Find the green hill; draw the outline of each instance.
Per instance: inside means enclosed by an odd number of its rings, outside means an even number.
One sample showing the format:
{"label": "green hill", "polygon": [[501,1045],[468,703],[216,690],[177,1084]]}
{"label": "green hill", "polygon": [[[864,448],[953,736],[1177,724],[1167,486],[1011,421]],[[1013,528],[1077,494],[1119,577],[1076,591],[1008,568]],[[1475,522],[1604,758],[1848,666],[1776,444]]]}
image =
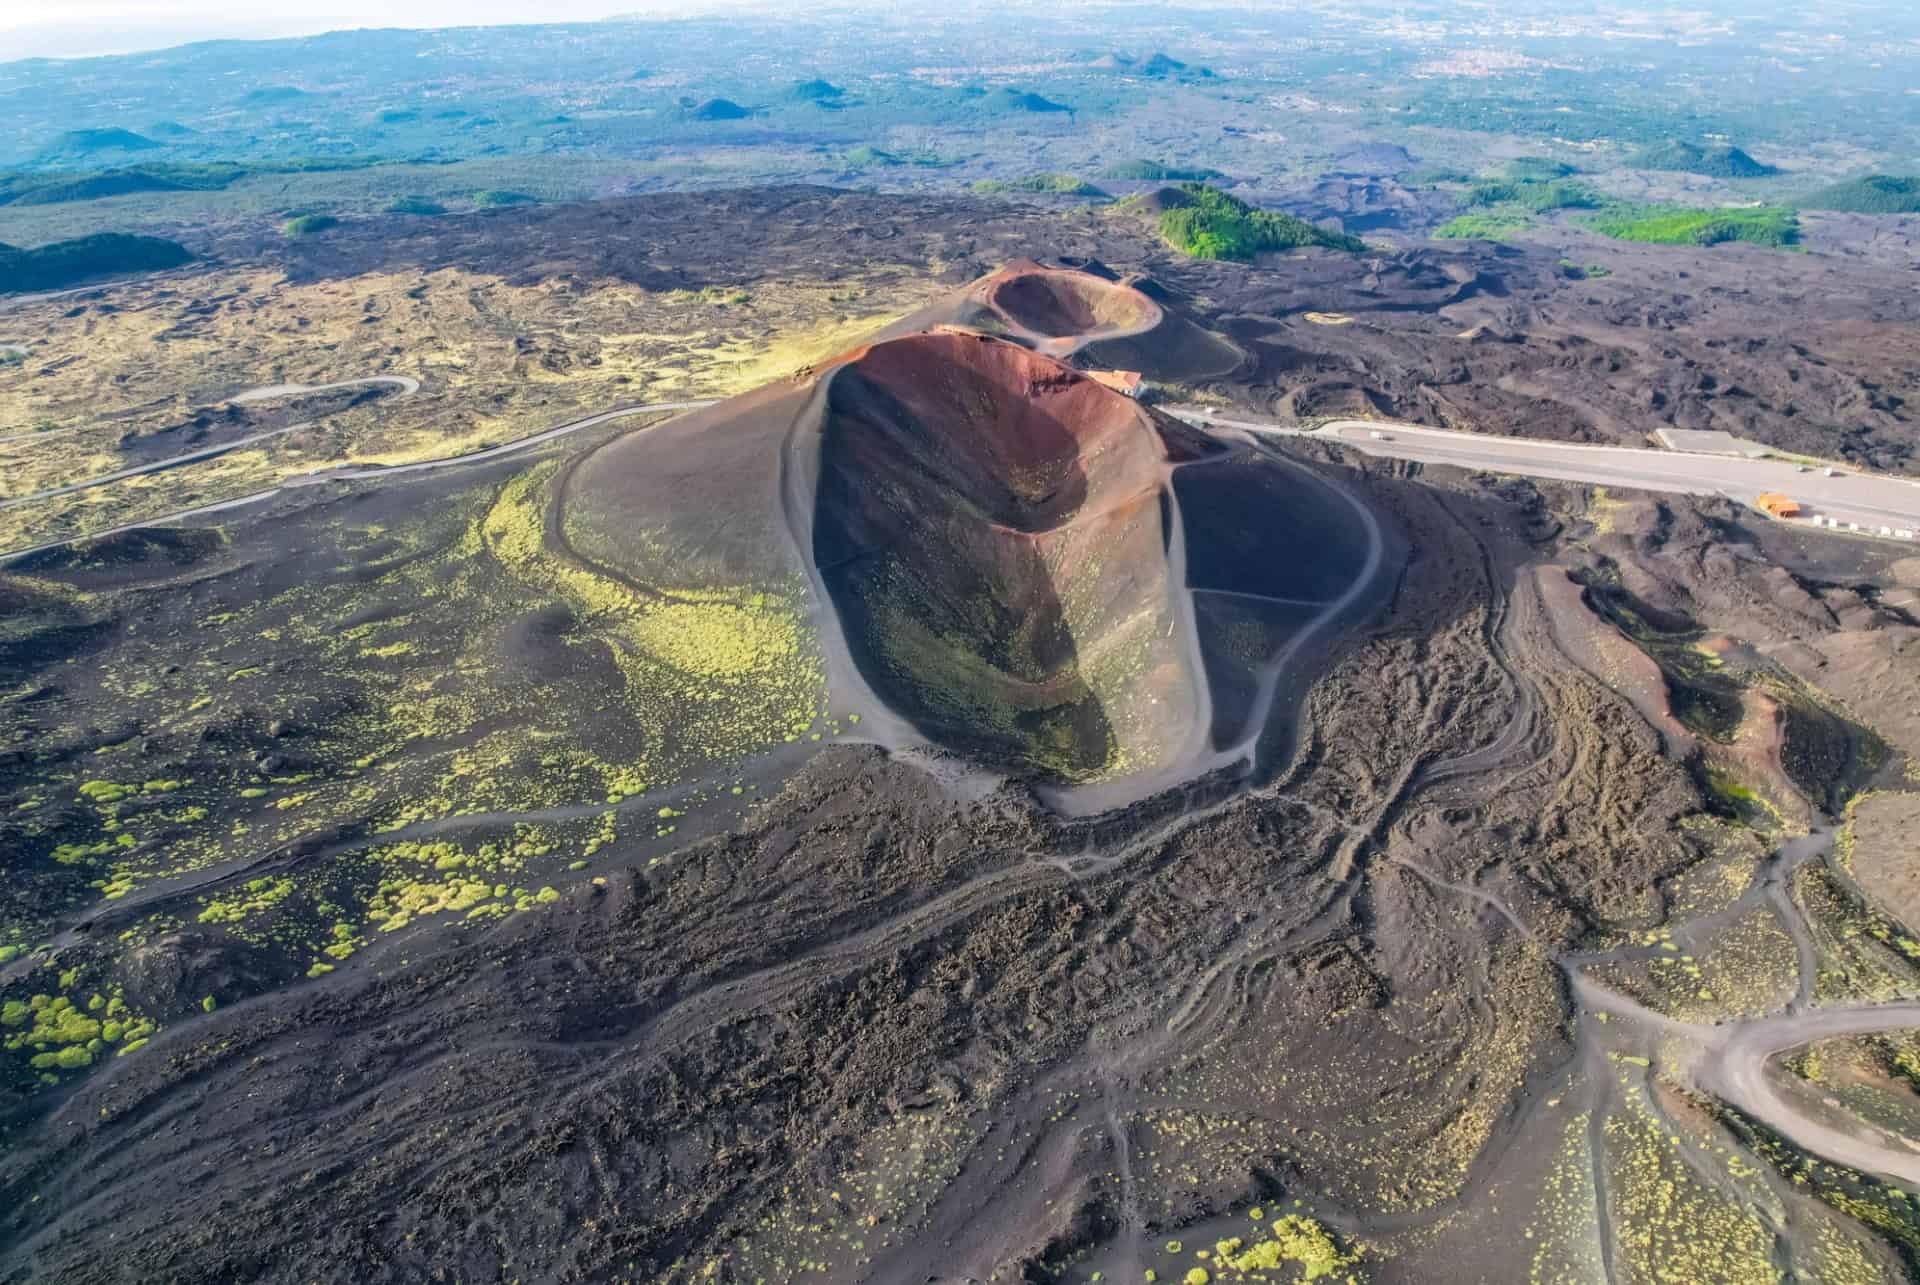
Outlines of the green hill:
{"label": "green hill", "polygon": [[844,92],[843,88],[821,79],[800,82],[793,87],[792,96],[800,100],[817,102],[837,99],[843,96]]}
{"label": "green hill", "polygon": [[1674,172],[1684,172],[1714,178],[1739,179],[1771,176],[1781,172],[1775,167],[1760,163],[1739,148],[1728,145],[1704,146],[1675,140],[1645,148],[1629,158],[1626,163],[1630,168]]}
{"label": "green hill", "polygon": [[1536,222],[1531,216],[1521,213],[1496,212],[1461,215],[1434,229],[1430,234],[1433,239],[1471,239],[1505,241],[1536,226]]}
{"label": "green hill", "polygon": [[1517,181],[1550,181],[1567,177],[1578,172],[1574,166],[1547,158],[1529,156],[1511,159],[1504,168],[1504,175],[1507,179]]}
{"label": "green hill", "polygon": [[148,163],[82,173],[68,172],[0,173],[0,205],[44,205],[88,200],[131,193],[153,191],[220,190],[248,172],[244,167],[229,164],[189,165]]}
{"label": "green hill", "polygon": [[1151,160],[1140,159],[1115,164],[1100,171],[1100,177],[1119,180],[1163,182],[1192,182],[1201,183],[1224,179],[1228,176],[1216,170],[1204,168],[1176,168]]}
{"label": "green hill", "polygon": [[189,262],[194,256],[178,243],[160,238],[119,234],[98,234],[26,249],[0,244],[0,294],[59,289],[99,276],[166,269]]}
{"label": "green hill", "polygon": [[43,152],[42,156],[87,156],[110,151],[141,151],[161,148],[165,144],[123,128],[91,128],[65,131],[54,138]]}
{"label": "green hill", "polygon": [[151,162],[87,171],[63,170],[0,172],[0,205],[44,205],[90,200],[141,192],[218,191],[255,173],[290,174],[340,171],[364,168],[379,163],[376,158],[334,158],[294,159],[241,165],[225,162],[199,164]]}
{"label": "green hill", "polygon": [[1110,195],[1101,189],[1074,176],[1065,174],[1041,174],[1015,180],[980,179],[970,185],[975,193],[988,194],[1007,192],[1025,192],[1058,195],[1104,198]]}
{"label": "green hill", "polygon": [[914,166],[927,167],[944,167],[955,163],[923,149],[911,149],[903,151],[890,151],[870,146],[860,146],[847,151],[841,159],[844,165],[851,168]]}
{"label": "green hill", "polygon": [[1009,88],[1002,91],[1000,97],[1003,104],[1010,109],[1038,113],[1071,113],[1073,109],[1067,105],[1049,99],[1039,94],[1027,91],[1019,91]]}
{"label": "green hill", "polygon": [[255,89],[245,94],[240,101],[243,106],[263,106],[282,105],[300,101],[314,96],[307,91],[293,86],[268,86]]}
{"label": "green hill", "polygon": [[701,103],[689,111],[689,116],[693,119],[704,121],[730,121],[744,119],[753,115],[752,111],[731,100],[723,98],[713,98]]}
{"label": "green hill", "polygon": [[1563,179],[1548,181],[1520,180],[1516,181],[1486,181],[1475,184],[1464,199],[1469,206],[1487,207],[1501,205],[1517,205],[1537,213],[1560,209],[1596,209],[1603,204],[1600,194],[1585,184]]}
{"label": "green hill", "polygon": [[539,203],[537,197],[519,192],[500,190],[483,190],[474,193],[472,200],[479,208],[502,208]]}
{"label": "green hill", "polygon": [[1194,257],[1227,260],[1248,260],[1261,252],[1315,246],[1358,252],[1366,248],[1359,238],[1328,232],[1293,216],[1259,209],[1204,184],[1187,182],[1178,189],[1187,202],[1162,210],[1157,219],[1162,237],[1173,247]]}
{"label": "green hill", "polygon": [[1618,205],[1582,218],[1580,223],[1614,239],[1663,244],[1708,246],[1738,240],[1775,248],[1790,247],[1799,241],[1799,222],[1790,210],[1774,207],[1727,209],[1699,209],[1675,206],[1642,206]]}
{"label": "green hill", "polygon": [[1920,177],[1900,177],[1885,175],[1872,175],[1846,181],[1818,191],[1797,203],[1804,209],[1876,214],[1920,213]]}

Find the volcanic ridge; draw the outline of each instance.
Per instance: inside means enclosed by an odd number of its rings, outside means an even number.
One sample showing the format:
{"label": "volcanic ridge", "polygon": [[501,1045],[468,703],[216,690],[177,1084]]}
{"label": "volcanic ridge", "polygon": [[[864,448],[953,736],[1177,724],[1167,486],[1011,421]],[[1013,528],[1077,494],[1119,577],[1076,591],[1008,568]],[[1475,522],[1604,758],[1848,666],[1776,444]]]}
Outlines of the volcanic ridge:
{"label": "volcanic ridge", "polygon": [[[1304,464],[1200,433],[1094,378],[1086,371],[1131,358],[1160,377],[1217,375],[1240,364],[1239,350],[1141,289],[1085,270],[1020,261],[987,276],[819,367],[652,431],[626,436],[582,460],[562,488],[557,526],[598,569],[665,594],[709,593],[720,582],[803,598],[835,695],[861,708],[866,734],[894,748],[924,747],[1037,781],[1071,811],[1111,806],[1191,776],[1255,761],[1282,663],[1329,625],[1355,614],[1381,563],[1380,537],[1365,509]],[[1214,718],[1215,685],[1235,688],[1234,708],[1253,717]],[[1269,570],[1250,582],[1238,566],[1250,556]],[[625,536],[664,515],[664,534]]]}

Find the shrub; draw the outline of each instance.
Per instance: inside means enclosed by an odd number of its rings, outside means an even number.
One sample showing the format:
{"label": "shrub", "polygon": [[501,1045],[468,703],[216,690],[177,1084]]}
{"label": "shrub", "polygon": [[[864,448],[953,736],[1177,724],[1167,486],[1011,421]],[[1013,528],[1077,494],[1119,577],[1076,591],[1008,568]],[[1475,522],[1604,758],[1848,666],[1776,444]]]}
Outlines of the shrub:
{"label": "shrub", "polygon": [[295,239],[314,235],[336,226],[340,223],[336,217],[325,214],[310,213],[296,216],[287,220],[282,229],[285,236],[291,239]]}

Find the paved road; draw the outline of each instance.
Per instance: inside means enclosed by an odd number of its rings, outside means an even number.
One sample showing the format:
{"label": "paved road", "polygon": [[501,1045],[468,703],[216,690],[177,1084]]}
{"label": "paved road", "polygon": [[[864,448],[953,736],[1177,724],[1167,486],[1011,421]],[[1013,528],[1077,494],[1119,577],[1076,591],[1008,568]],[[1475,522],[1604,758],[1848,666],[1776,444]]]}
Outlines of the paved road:
{"label": "paved road", "polygon": [[12,550],[0,551],[0,566],[23,557],[85,541],[104,538],[133,530],[154,527],[264,502],[292,488],[349,480],[381,478],[479,462],[530,448],[577,431],[617,419],[644,414],[698,409],[713,404],[713,400],[688,400],[621,408],[588,416],[490,449],[402,466],[349,468],[320,471],[290,478],[278,486],[220,502],[179,510],[147,519]]}
{"label": "paved road", "polygon": [[1800,502],[1808,517],[1827,516],[1878,533],[1881,526],[1920,533],[1920,483],[1881,475],[1844,471],[1832,478],[1817,469],[1803,472],[1795,463],[1634,448],[1573,445],[1450,431],[1384,421],[1340,420],[1312,432],[1273,421],[1208,414],[1199,408],[1175,407],[1172,414],[1193,424],[1235,428],[1255,434],[1328,438],[1366,454],[1513,474],[1653,491],[1722,496],[1750,504],[1761,492],[1778,491]]}

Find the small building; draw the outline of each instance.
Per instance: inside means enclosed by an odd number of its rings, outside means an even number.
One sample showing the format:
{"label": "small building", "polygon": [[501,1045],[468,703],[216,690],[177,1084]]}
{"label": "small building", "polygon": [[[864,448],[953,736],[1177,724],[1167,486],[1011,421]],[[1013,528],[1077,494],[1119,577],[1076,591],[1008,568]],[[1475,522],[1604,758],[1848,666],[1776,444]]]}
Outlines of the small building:
{"label": "small building", "polygon": [[1759,495],[1755,503],[1759,509],[1776,518],[1788,518],[1800,515],[1801,507],[1797,502],[1784,494],[1770,492]]}
{"label": "small building", "polygon": [[1136,371],[1108,370],[1093,370],[1086,373],[1094,380],[1128,397],[1138,399],[1144,382],[1141,373]]}

